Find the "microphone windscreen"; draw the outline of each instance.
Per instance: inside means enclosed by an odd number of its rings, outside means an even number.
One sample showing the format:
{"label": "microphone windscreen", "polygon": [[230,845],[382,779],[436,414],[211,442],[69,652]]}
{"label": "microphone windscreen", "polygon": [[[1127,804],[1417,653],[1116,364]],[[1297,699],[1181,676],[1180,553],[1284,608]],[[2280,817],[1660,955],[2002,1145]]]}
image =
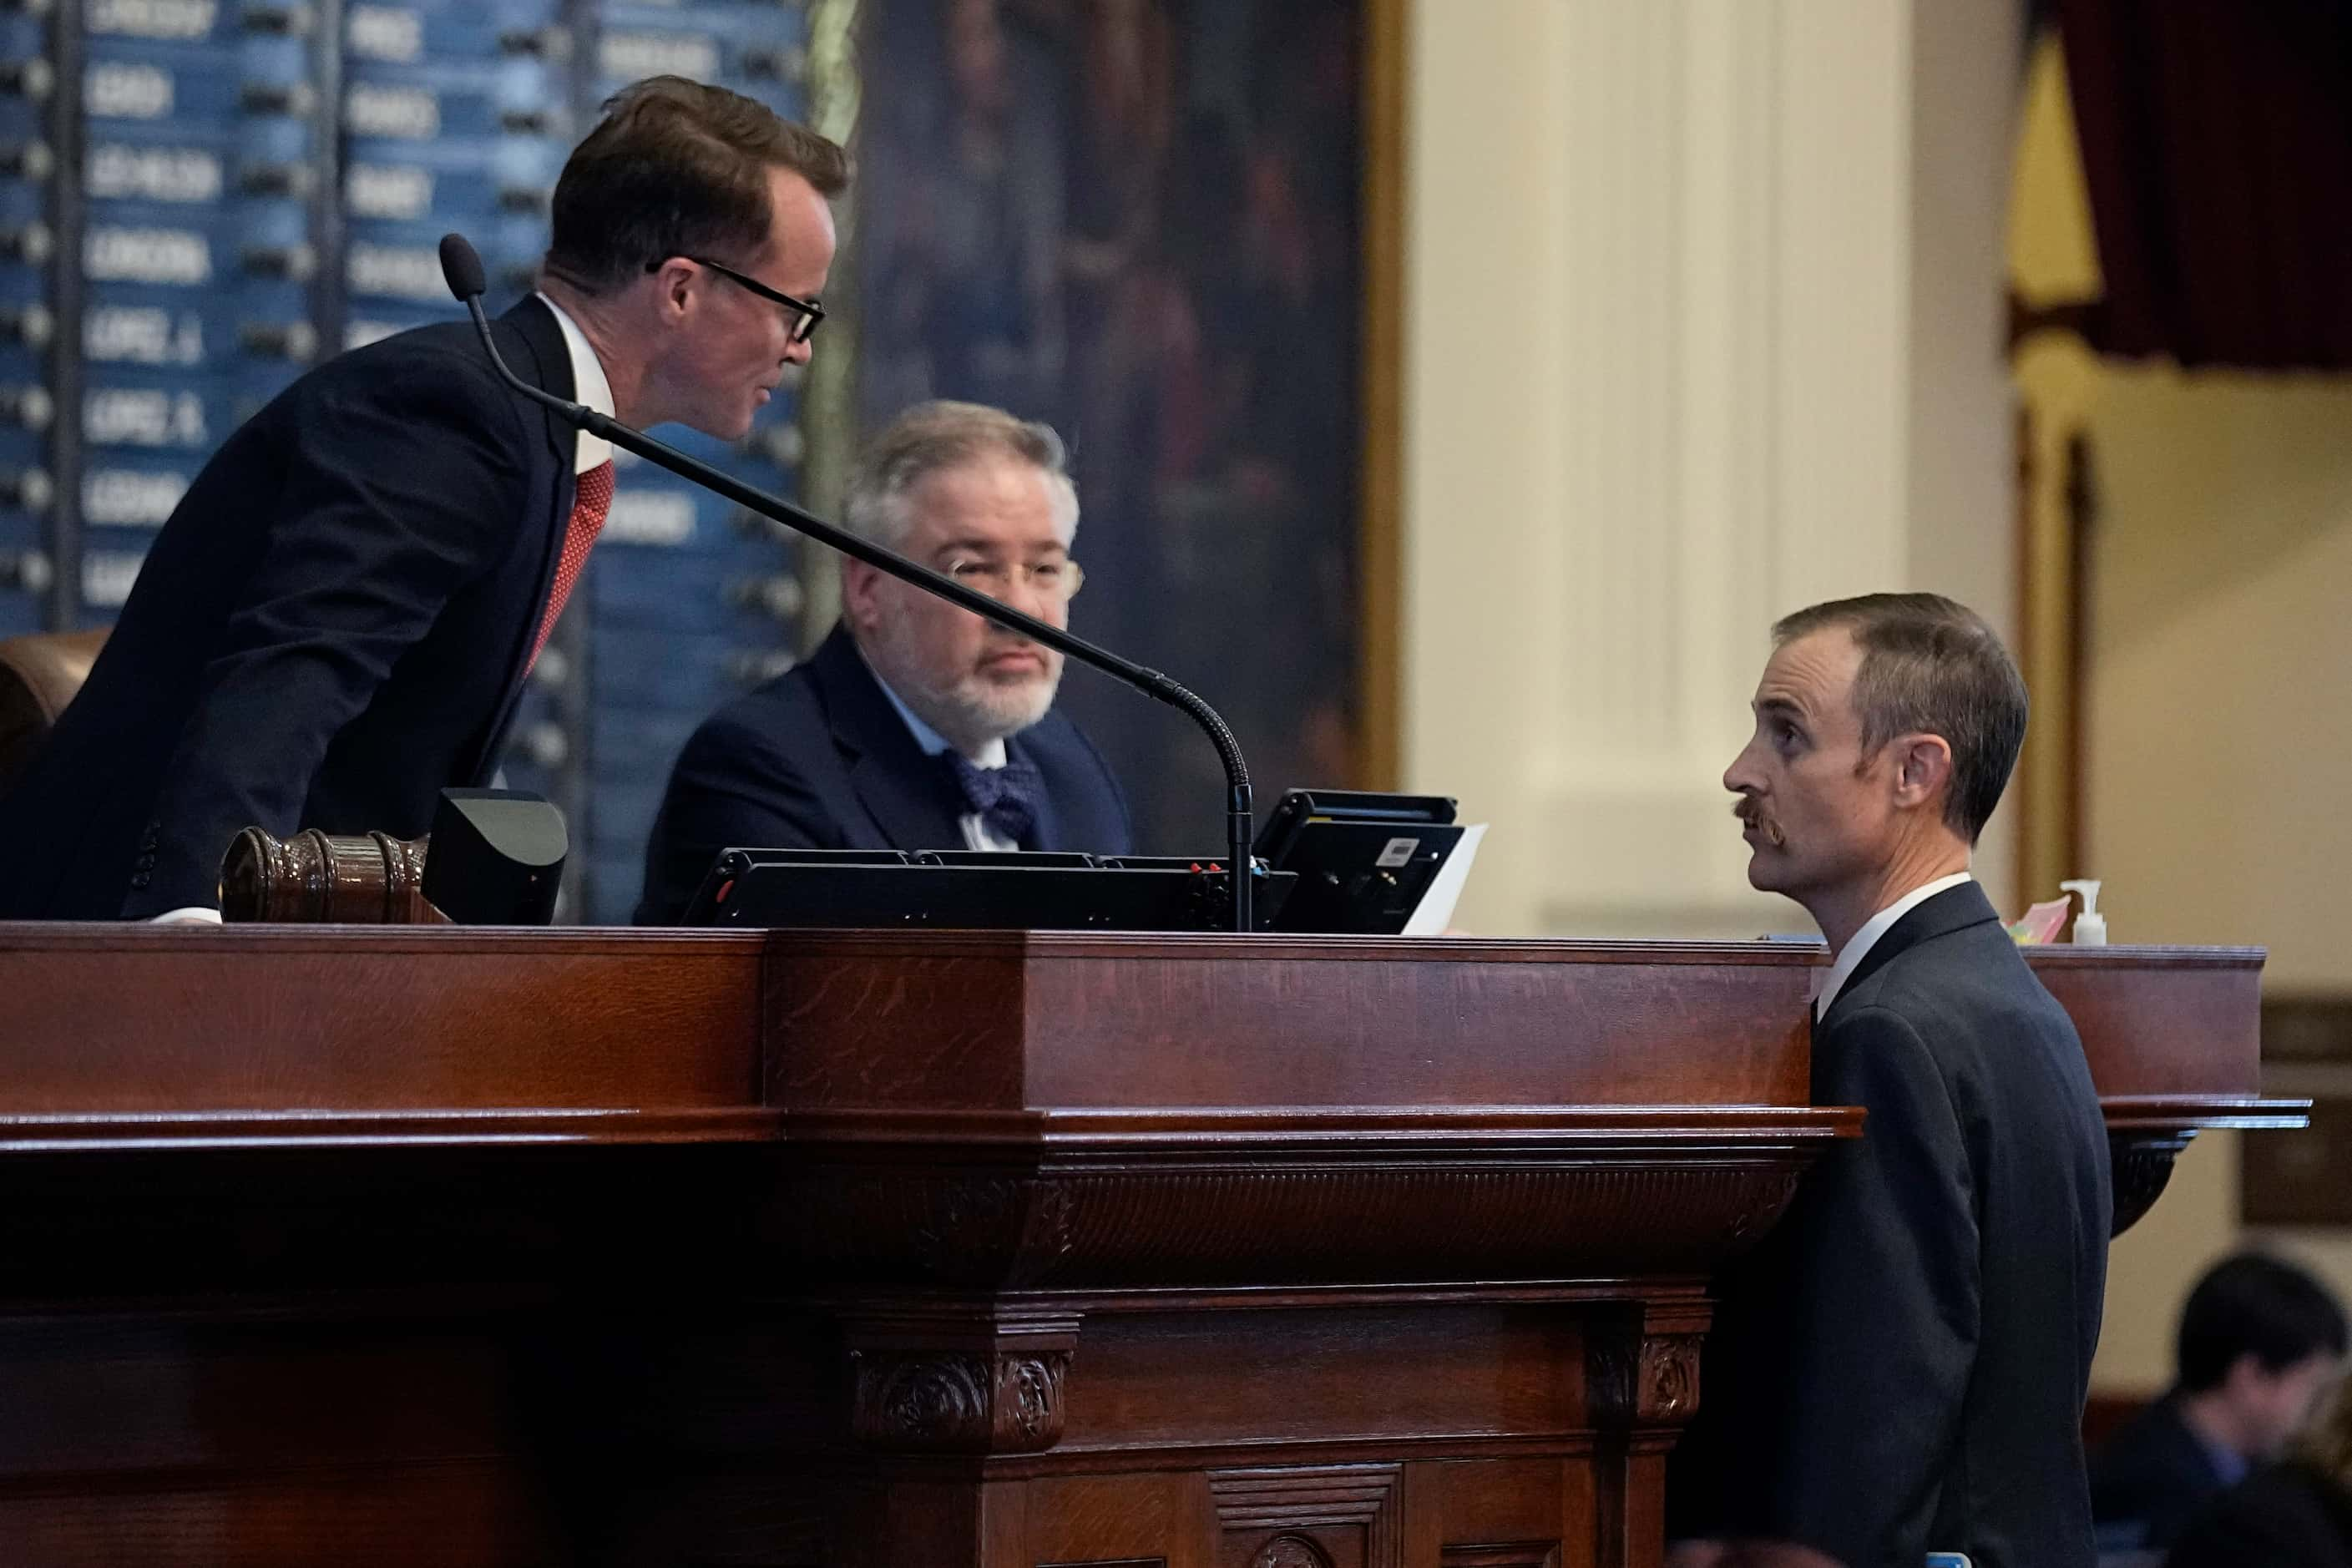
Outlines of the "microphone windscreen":
{"label": "microphone windscreen", "polygon": [[464,303],[482,294],[488,286],[484,266],[477,251],[462,235],[451,233],[444,236],[439,243],[438,253],[445,280],[457,300]]}

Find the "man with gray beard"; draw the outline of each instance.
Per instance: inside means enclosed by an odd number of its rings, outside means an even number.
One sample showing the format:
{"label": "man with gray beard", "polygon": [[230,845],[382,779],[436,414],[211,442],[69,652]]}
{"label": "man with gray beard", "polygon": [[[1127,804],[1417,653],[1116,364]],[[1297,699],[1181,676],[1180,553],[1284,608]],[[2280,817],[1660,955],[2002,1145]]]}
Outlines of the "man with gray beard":
{"label": "man with gray beard", "polygon": [[[677,761],[649,841],[638,924],[675,922],[719,854],[728,848],[1130,850],[1132,829],[1121,790],[1097,749],[1069,721],[1050,711],[1064,662],[1060,655],[857,562],[844,563],[842,621],[811,659],[720,710],[694,734]],[[1070,556],[1079,510],[1060,440],[1049,427],[978,405],[934,401],[906,411],[873,441],[851,480],[844,525],[1054,626],[1064,626],[1083,574]]]}

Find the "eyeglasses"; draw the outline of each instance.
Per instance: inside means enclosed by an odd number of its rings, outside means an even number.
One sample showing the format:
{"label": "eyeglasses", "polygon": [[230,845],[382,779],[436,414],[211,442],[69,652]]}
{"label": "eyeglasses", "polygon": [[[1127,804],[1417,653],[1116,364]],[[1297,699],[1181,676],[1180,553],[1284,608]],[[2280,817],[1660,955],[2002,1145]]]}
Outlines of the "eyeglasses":
{"label": "eyeglasses", "polygon": [[1050,603],[1066,603],[1076,595],[1084,582],[1084,572],[1076,562],[1066,560],[1051,560],[1034,563],[1007,564],[961,556],[950,560],[940,569],[954,582],[1003,602],[1016,576],[1040,597]]}
{"label": "eyeglasses", "polygon": [[[794,314],[787,320],[788,342],[795,345],[809,342],[826,313],[821,305],[787,295],[727,266],[702,258],[690,256],[684,258],[724,277],[749,291],[779,305]],[[646,270],[648,274],[658,272],[667,258],[647,263]]]}

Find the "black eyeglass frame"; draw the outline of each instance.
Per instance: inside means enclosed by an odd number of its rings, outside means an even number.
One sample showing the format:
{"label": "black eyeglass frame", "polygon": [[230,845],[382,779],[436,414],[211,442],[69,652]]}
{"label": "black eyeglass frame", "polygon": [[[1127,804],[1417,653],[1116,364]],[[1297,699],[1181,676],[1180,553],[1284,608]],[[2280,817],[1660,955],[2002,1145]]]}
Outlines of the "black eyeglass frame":
{"label": "black eyeglass frame", "polygon": [[[788,340],[793,344],[808,343],[826,314],[821,305],[788,295],[725,265],[703,258],[688,255],[682,258],[723,276],[753,294],[798,312],[799,319],[791,329]],[[646,274],[657,273],[667,261],[666,258],[646,264]]]}

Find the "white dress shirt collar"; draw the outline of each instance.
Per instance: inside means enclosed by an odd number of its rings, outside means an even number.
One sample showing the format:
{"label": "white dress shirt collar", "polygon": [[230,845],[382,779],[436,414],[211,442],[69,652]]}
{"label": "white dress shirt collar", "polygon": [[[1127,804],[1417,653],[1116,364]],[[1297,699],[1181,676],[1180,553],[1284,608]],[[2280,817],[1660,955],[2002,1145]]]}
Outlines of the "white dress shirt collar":
{"label": "white dress shirt collar", "polygon": [[[593,347],[581,327],[561,306],[542,292],[536,295],[553,313],[564,338],[572,373],[573,400],[610,418],[617,416],[608,379]],[[575,473],[584,473],[611,458],[613,450],[609,442],[583,429],[575,435]]]}
{"label": "white dress shirt collar", "polygon": [[[859,657],[877,684],[905,723],[919,747],[927,756],[938,757],[951,749],[949,742],[910,709],[868,663],[859,648]],[[966,812],[958,821],[968,848],[978,850],[1013,851],[1020,847],[994,831],[978,812]],[[1003,739],[1000,738],[987,742],[979,756],[968,759],[976,768],[999,769],[1006,765],[1009,757]]]}
{"label": "white dress shirt collar", "polygon": [[1874,946],[1906,914],[1928,899],[1973,880],[1971,873],[1961,871],[1920,886],[1877,912],[1861,928],[1840,952],[1813,1004],[1814,1019],[1822,1018]]}

